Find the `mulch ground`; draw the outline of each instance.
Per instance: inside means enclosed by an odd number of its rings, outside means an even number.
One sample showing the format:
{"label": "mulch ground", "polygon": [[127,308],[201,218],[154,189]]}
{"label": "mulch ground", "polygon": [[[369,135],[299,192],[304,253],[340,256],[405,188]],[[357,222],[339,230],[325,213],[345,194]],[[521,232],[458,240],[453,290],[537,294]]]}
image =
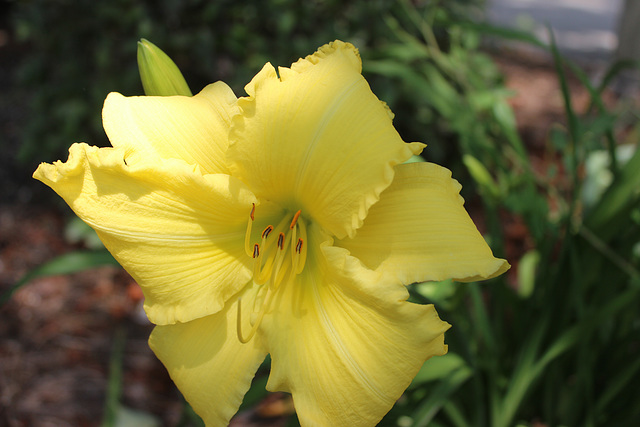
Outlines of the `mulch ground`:
{"label": "mulch ground", "polygon": [[[104,267],[72,275],[39,278],[18,290],[9,302],[0,308],[0,426],[91,426],[99,424],[103,412],[113,338],[119,328],[126,330],[126,343],[123,360],[123,389],[122,402],[127,406],[159,415],[168,425],[177,423],[181,408],[180,400],[165,371],[148,347],[146,341],[152,327],[146,320],[140,309],[141,296],[137,286],[125,271],[116,267]],[[0,212],[0,289],[4,291],[29,270],[58,255],[77,249],[65,242],[63,235],[64,221],[61,214],[45,208],[2,206]]]}
{"label": "mulch ground", "polygon": [[[147,339],[153,327],[146,318],[142,309],[142,295],[138,286],[123,269],[116,267],[102,267],[70,275],[46,277],[35,279],[15,292],[10,300],[0,308],[0,426],[22,427],[31,426],[100,426],[103,415],[110,371],[109,364],[117,334],[125,332],[125,345],[122,360],[122,389],[121,402],[125,407],[154,417],[159,426],[175,426],[180,424],[184,404],[181,396],[148,346]],[[66,242],[64,237],[65,217],[50,207],[0,205],[0,295],[6,291],[27,272],[54,257],[80,248]],[[232,425],[241,426],[282,426],[291,412],[289,397],[275,393],[255,408],[238,414]]]}

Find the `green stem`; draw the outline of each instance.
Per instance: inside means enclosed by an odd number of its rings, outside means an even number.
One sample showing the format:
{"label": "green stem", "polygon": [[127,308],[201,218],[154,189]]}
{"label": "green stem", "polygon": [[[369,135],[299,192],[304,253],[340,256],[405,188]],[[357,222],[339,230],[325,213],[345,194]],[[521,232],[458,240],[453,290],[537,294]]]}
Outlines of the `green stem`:
{"label": "green stem", "polygon": [[606,258],[609,260],[632,279],[636,279],[640,278],[640,271],[633,266],[632,264],[623,258],[614,251],[602,240],[588,228],[583,225],[577,233],[586,240],[589,244]]}
{"label": "green stem", "polygon": [[102,423],[102,427],[114,427],[116,424],[116,419],[119,406],[119,402],[122,386],[122,363],[125,343],[126,341],[126,332],[124,326],[120,325],[115,332],[109,366],[109,375],[108,386],[106,396],[104,413]]}

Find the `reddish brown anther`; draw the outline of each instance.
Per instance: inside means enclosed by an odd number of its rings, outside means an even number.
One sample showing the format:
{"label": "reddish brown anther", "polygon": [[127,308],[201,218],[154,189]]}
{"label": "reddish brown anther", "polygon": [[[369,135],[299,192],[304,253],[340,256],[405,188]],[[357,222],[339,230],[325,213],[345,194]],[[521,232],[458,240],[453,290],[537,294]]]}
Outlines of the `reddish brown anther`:
{"label": "reddish brown anther", "polygon": [[294,228],[301,213],[301,210],[298,210],[294,216],[290,225],[290,229],[292,229]]}
{"label": "reddish brown anther", "polygon": [[262,238],[265,239],[268,237],[268,236],[273,230],[274,229],[272,225],[268,225],[263,231],[262,234]]}

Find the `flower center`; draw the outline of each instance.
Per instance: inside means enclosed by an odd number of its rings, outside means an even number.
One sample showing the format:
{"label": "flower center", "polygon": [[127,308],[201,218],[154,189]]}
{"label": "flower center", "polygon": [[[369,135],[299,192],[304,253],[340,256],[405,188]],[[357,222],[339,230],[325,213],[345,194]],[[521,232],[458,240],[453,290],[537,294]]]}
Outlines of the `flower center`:
{"label": "flower center", "polygon": [[307,246],[307,235],[304,220],[300,218],[301,210],[292,215],[285,215],[277,226],[269,225],[261,232],[261,243],[251,244],[251,235],[253,223],[255,219],[255,203],[250,212],[245,238],[245,251],[247,255],[253,258],[253,282],[261,287],[255,299],[252,314],[258,316],[254,319],[250,319],[251,329],[246,337],[242,334],[242,302],[240,297],[238,301],[237,331],[238,339],[243,343],[249,342],[257,330],[264,316],[270,309],[274,296],[281,285],[293,281],[295,277],[303,271],[306,262]]}

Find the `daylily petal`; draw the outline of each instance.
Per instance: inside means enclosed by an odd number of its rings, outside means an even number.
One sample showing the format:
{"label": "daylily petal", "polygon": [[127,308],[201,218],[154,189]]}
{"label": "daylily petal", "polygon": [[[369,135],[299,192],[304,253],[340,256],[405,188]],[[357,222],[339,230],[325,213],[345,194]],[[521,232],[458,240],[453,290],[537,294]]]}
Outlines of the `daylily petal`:
{"label": "daylily petal", "polygon": [[[226,426],[239,407],[259,366],[266,356],[266,352],[260,344],[259,337],[254,338],[248,344],[243,344],[236,338],[237,298],[232,298],[221,312],[185,323],[163,326],[156,326],[149,339],[149,345],[167,369],[172,379],[193,408],[203,419],[207,426]],[[243,304],[252,305],[255,289],[244,292]]]}
{"label": "daylily petal", "polygon": [[506,260],[495,258],[463,206],[464,201],[459,194],[461,185],[452,178],[449,170],[431,163],[410,163],[396,166],[396,173],[393,183],[382,194],[379,202],[371,208],[363,226],[354,238],[340,240],[335,244],[347,249],[368,267],[381,272],[388,280],[408,284],[416,282],[443,280],[449,278],[460,281],[472,281],[494,277],[503,273],[510,267]]}
{"label": "daylily petal", "polygon": [[250,97],[237,100],[242,113],[233,118],[228,156],[232,173],[248,185],[258,197],[274,201],[294,212],[299,209],[337,237],[352,236],[361,224],[369,208],[393,179],[393,165],[400,163],[421,151],[423,145],[418,143],[405,144],[396,131],[386,108],[374,95],[361,74],[361,62],[357,51],[352,45],[337,41],[322,47],[314,54],[293,64],[291,68],[279,68],[280,78],[271,64],[267,64],[245,88]]}
{"label": "daylily petal", "polygon": [[228,135],[231,118],[237,111],[236,98],[231,89],[222,82],[217,82],[206,87],[194,97],[177,96],[159,97],[153,96],[125,97],[118,93],[110,93],[105,101],[103,111],[103,126],[113,146],[126,149],[126,158],[138,156],[146,158],[154,153],[164,159],[174,158],[181,159],[190,164],[198,164],[205,173],[228,173],[225,154],[228,144]]}
{"label": "daylily petal", "polygon": [[158,161],[127,164],[123,161],[124,149],[90,147],[85,144],[74,144],[70,149],[69,160],[65,163],[41,164],[34,174],[35,178],[50,186],[64,199],[80,218],[95,229],[107,248],[140,285],[146,297],[145,308],[151,321],[160,324],[188,321],[220,311],[226,300],[239,291],[251,277],[251,271],[246,265],[250,259],[246,256],[243,245],[247,216],[256,198],[240,181],[227,175],[201,175],[193,170],[198,169],[179,160]]}
{"label": "daylily petal", "polygon": [[265,318],[262,329],[265,341],[272,358],[272,370],[267,386],[268,390],[279,390],[291,392],[301,425],[345,426],[374,425],[386,414],[410,383],[427,358],[447,353],[443,335],[449,325],[439,319],[432,305],[424,306],[406,302],[408,295],[405,286],[389,284],[377,295],[368,291],[372,283],[378,280],[379,274],[365,268],[344,249],[328,246],[329,242],[325,242],[322,249],[309,249],[307,267],[296,282],[282,287],[272,313]]}

